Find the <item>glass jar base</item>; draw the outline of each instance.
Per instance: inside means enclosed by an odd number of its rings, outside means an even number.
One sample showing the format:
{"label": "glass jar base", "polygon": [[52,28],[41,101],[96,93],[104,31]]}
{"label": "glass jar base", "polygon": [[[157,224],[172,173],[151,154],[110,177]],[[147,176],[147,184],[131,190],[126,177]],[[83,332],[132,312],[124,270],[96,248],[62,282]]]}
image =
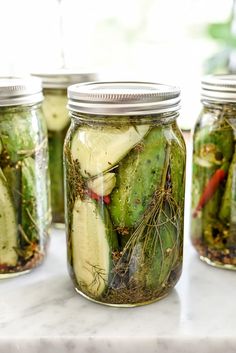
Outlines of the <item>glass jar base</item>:
{"label": "glass jar base", "polygon": [[109,303],[96,300],[90,297],[75,287],[76,292],[82,296],[90,301],[94,302],[98,304],[113,307],[120,307],[122,308],[135,307],[147,305],[158,301],[166,297],[171,291],[171,289],[162,294],[160,297],[142,302],[140,303],[130,303],[126,304],[122,303],[123,304],[115,303]]}
{"label": "glass jar base", "polygon": [[195,249],[198,253],[199,256],[201,260],[214,267],[231,270],[236,270],[236,253],[235,249],[231,250],[227,248],[221,249],[215,249],[213,248],[201,241],[196,239],[192,239],[192,244]]}
{"label": "glass jar base", "polygon": [[29,269],[21,272],[7,273],[0,273],[0,280],[5,279],[11,278],[18,277],[22,275],[24,275],[32,271],[32,269]]}
{"label": "glass jar base", "polygon": [[[16,267],[6,268],[5,269],[6,272],[0,272],[0,280],[3,279],[11,278],[20,276],[28,273],[35,269],[36,269],[42,265],[46,257],[46,253],[42,254],[36,253],[34,257],[29,260],[26,264],[22,265],[18,264]],[[47,245],[45,246],[48,246],[48,242]]]}
{"label": "glass jar base", "polygon": [[211,266],[218,268],[230,270],[236,271],[236,265],[229,264],[225,264],[217,261],[210,260],[209,258],[202,256],[200,256],[200,260],[201,260]]}

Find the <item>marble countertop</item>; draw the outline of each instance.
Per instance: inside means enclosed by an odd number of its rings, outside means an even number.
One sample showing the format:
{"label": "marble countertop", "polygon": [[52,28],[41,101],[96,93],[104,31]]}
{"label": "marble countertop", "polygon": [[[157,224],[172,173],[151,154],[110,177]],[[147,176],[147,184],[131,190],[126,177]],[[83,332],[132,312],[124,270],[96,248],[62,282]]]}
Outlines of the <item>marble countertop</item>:
{"label": "marble countertop", "polygon": [[67,272],[66,264],[65,237],[63,231],[53,231],[49,255],[46,261],[41,267],[26,275],[17,278],[0,281],[0,353],[7,353],[118,353],[122,352],[129,353],[185,353],[199,352],[230,353],[236,351],[236,283],[235,272],[213,268],[201,262],[187,240],[185,246],[184,269],[181,279],[176,287],[169,296],[156,303],[141,307],[133,308],[113,308],[90,302],[75,292]]}
{"label": "marble countertop", "polygon": [[[75,292],[67,271],[66,260],[66,248],[64,231],[53,230],[51,242],[48,256],[44,264],[30,273],[20,277],[0,281],[0,353],[142,353],[236,353],[236,273],[232,271],[213,268],[199,260],[195,251],[190,244],[189,240],[188,207],[190,200],[186,200],[186,214],[184,260],[183,273],[179,282],[169,296],[156,303],[136,308],[116,308],[100,305],[87,300]],[[187,191],[186,195],[190,195],[189,188],[190,178],[187,178]]]}

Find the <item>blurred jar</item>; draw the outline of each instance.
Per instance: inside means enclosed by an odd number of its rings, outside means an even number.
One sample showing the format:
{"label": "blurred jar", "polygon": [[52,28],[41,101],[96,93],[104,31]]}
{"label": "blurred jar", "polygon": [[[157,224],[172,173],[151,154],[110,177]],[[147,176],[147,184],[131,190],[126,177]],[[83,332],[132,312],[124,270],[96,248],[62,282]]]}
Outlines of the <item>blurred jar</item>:
{"label": "blurred jar", "polygon": [[192,242],[199,254],[201,259],[214,266],[232,269],[236,269],[236,141],[236,75],[215,75],[204,78],[202,82],[202,100],[203,108],[195,127],[193,141],[193,164],[192,187],[192,221],[191,232]]}
{"label": "blurred jar", "polygon": [[63,226],[64,222],[64,194],[63,171],[63,145],[65,136],[70,123],[66,106],[67,104],[67,87],[72,84],[96,80],[96,75],[92,73],[74,73],[61,70],[57,72],[41,73],[33,73],[32,75],[39,77],[42,81],[44,98],[43,105],[43,112],[46,118],[48,132],[49,154],[49,166],[51,182],[51,193],[52,215],[52,220],[55,226]]}
{"label": "blurred jar", "polygon": [[28,271],[40,264],[45,257],[49,236],[49,228],[51,221],[51,217],[49,197],[50,192],[48,166],[48,150],[47,131],[41,108],[41,103],[43,99],[41,83],[37,78],[29,79],[0,79],[0,86],[0,278],[11,277]]}

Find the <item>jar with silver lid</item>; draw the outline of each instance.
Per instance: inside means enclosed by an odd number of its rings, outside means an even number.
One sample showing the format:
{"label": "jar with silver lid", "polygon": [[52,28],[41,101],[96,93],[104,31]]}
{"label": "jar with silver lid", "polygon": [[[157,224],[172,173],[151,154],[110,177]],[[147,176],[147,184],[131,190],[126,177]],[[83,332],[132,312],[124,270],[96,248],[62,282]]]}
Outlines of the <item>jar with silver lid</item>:
{"label": "jar with silver lid", "polygon": [[42,106],[47,125],[48,133],[49,155],[49,166],[51,182],[51,193],[52,215],[52,220],[55,226],[60,226],[64,224],[64,193],[63,170],[63,146],[64,140],[70,121],[68,116],[67,103],[67,86],[77,83],[92,81],[96,80],[96,75],[93,73],[78,73],[65,70],[59,70],[54,72],[42,73],[33,73],[32,75],[39,77],[42,80],[44,99]]}
{"label": "jar with silver lid", "polygon": [[76,290],[88,299],[108,305],[121,306],[134,306],[146,304],[164,297],[176,283],[180,276],[182,264],[184,203],[185,171],[185,144],[181,133],[176,123],[179,108],[180,92],[178,88],[154,83],[132,82],[103,82],[73,85],[68,88],[69,109],[72,122],[67,134],[64,147],[66,198],[66,226],[68,249],[68,261],[70,273]]}
{"label": "jar with silver lid", "polygon": [[22,79],[17,78],[13,79],[0,79],[0,206],[0,278],[15,276],[26,272],[39,265],[45,257],[49,236],[49,228],[51,220],[49,192],[48,157],[46,124],[41,111],[41,103],[43,99],[40,79],[33,78]]}
{"label": "jar with silver lid", "polygon": [[232,269],[236,269],[236,148],[236,75],[215,75],[205,77],[202,81],[202,99],[203,108],[195,127],[194,133],[193,150],[192,200],[192,215],[191,234],[192,242],[199,254],[201,259],[214,266]]}

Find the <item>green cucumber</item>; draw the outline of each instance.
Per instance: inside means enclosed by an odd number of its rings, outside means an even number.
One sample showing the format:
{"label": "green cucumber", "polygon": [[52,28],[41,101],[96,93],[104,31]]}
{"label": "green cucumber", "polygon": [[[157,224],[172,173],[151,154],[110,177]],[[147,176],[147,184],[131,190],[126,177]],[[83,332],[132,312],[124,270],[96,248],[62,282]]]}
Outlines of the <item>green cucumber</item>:
{"label": "green cucumber", "polygon": [[17,168],[17,169],[13,166],[6,165],[2,170],[5,177],[7,181],[10,194],[12,199],[13,205],[16,211],[17,217],[17,222],[21,224],[21,210],[22,205],[21,184],[22,182],[21,177],[22,179],[21,172],[21,167]]}
{"label": "green cucumber", "polygon": [[208,125],[203,127],[199,130],[196,129],[195,133],[194,144],[194,155],[207,162],[215,164],[220,165],[226,161],[229,161],[232,157],[234,149],[234,137],[232,129],[230,125],[222,122],[222,127],[217,122],[217,126]]}
{"label": "green cucumber", "polygon": [[43,171],[38,162],[30,157],[23,159],[22,166],[22,225],[25,232],[30,240],[34,242],[39,242],[39,239],[44,239],[44,237],[47,233],[51,218],[50,210],[48,206],[49,200],[49,191],[47,181],[47,169]]}
{"label": "green cucumber", "polygon": [[[29,241],[33,241],[38,238],[37,233],[37,225],[40,221],[37,216],[37,209],[36,205],[38,197],[44,197],[41,193],[37,195],[36,185],[41,181],[40,177],[36,182],[35,159],[29,157],[22,160],[19,168],[11,167],[8,166],[3,169],[3,172],[8,182],[15,209],[17,210],[17,221],[22,227],[24,232],[27,236]],[[22,238],[20,242],[22,246],[29,244]]]}
{"label": "green cucumber", "polygon": [[186,149],[184,140],[182,135],[180,131],[176,125],[174,131],[170,130],[169,134],[168,141],[170,141],[171,146],[170,151],[170,159],[171,179],[171,183],[172,195],[178,206],[182,209],[184,209],[184,201],[185,183],[185,179]]}
{"label": "green cucumber", "polygon": [[37,194],[36,185],[35,164],[35,160],[30,157],[23,159],[22,166],[22,212],[21,221],[23,229],[25,233],[30,241],[34,241],[38,238],[37,233],[38,233],[37,228],[37,216],[36,201],[38,196]]}
{"label": "green cucumber", "polygon": [[64,218],[64,193],[63,170],[63,144],[66,130],[62,131],[48,131],[49,153],[49,167],[51,183],[51,200],[53,215],[53,221],[57,222],[63,222]]}
{"label": "green cucumber", "polygon": [[150,274],[147,282],[149,286],[154,287],[161,286],[165,285],[168,280],[169,276],[171,272],[174,268],[176,263],[179,259],[179,252],[180,248],[179,241],[178,237],[179,231],[177,224],[179,220],[177,219],[170,221],[167,215],[170,217],[170,211],[165,208],[165,213],[161,213],[160,220],[161,224],[159,230],[159,235],[155,235],[158,239],[155,251],[156,253],[154,259],[152,268],[150,270]]}
{"label": "green cucumber", "polygon": [[171,196],[176,208],[177,218],[176,222],[177,228],[177,232],[178,242],[176,246],[179,250],[179,256],[182,257],[183,241],[184,219],[184,213],[185,191],[185,178],[186,156],[186,151],[185,142],[180,130],[176,125],[173,130],[170,131],[172,135],[169,141],[171,141],[170,154],[170,167],[171,191]]}
{"label": "green cucumber", "polygon": [[112,256],[112,252],[118,248],[118,244],[116,234],[113,230],[106,207],[90,199],[81,200],[80,198],[77,198],[74,205],[73,214],[71,234],[72,250],[72,264],[76,280],[84,291],[96,298],[100,297],[106,290],[112,274],[113,265]]}
{"label": "green cucumber", "polygon": [[0,168],[0,206],[1,204],[0,213],[0,264],[10,266],[16,266],[18,258],[15,248],[16,250],[18,243],[17,230],[17,226],[15,218],[15,211],[13,206],[6,179],[2,172]]}
{"label": "green cucumber", "polygon": [[83,177],[87,178],[95,176],[109,170],[119,162],[135,145],[141,141],[149,129],[149,126],[145,125],[135,127],[129,126],[125,128],[110,127],[100,128],[99,131],[93,127],[79,127],[72,140],[71,152],[73,160],[77,160],[80,164],[80,171]]}
{"label": "green cucumber", "polygon": [[167,203],[163,206],[165,211],[160,210],[157,216],[157,218],[152,224],[147,224],[142,241],[136,244],[132,251],[129,274],[138,287],[154,290],[157,289],[162,289],[168,282],[169,276],[174,268],[179,258],[179,247],[178,236],[179,232],[178,228],[178,220],[174,217]]}
{"label": "green cucumber", "polygon": [[[4,114],[1,123],[1,138],[4,148],[7,152],[9,156],[12,163],[17,163],[18,161],[23,159],[26,155],[30,155],[34,152],[36,143],[38,140],[38,126],[35,121],[36,120],[31,121],[32,117],[30,113],[26,111],[24,113],[22,110],[21,114],[12,113],[8,113],[7,117],[4,121]],[[9,119],[11,119],[11,123],[9,126]]]}
{"label": "green cucumber", "polygon": [[236,211],[235,198],[236,200],[235,186],[236,164],[236,152],[235,152],[229,168],[228,173],[226,184],[223,195],[219,212],[219,219],[229,226],[231,220],[235,223],[236,219],[231,219],[231,217],[235,217]]}
{"label": "green cucumber", "polygon": [[163,127],[154,127],[143,140],[140,149],[133,149],[126,158],[125,158],[120,162],[117,174],[117,183],[111,195],[111,202],[109,208],[113,224],[118,227],[133,227],[139,221],[150,202],[155,191],[161,185],[163,170],[165,163],[165,155],[168,142],[163,132]]}

